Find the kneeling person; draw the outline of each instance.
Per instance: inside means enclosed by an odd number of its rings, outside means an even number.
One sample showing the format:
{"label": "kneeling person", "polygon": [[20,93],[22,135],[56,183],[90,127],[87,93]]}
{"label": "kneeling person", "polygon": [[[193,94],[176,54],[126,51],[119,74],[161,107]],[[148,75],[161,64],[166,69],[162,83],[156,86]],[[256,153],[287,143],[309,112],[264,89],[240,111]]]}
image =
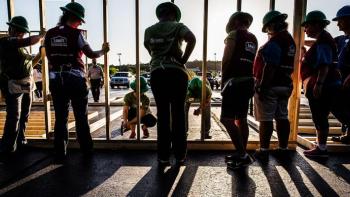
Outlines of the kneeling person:
{"label": "kneeling person", "polygon": [[[135,130],[137,122],[137,98],[136,85],[136,81],[133,81],[130,85],[130,87],[134,90],[124,96],[123,119],[123,127],[127,129],[131,129],[131,133],[129,137],[131,139],[135,138],[136,134]],[[145,79],[146,78],[140,77],[140,93],[141,93],[140,97],[141,105],[140,112],[143,134],[143,138],[148,138],[149,136],[148,128],[151,127],[155,126],[156,122],[157,122],[156,118],[152,115],[149,107],[150,103],[150,99],[145,95],[145,92],[147,92],[149,88]]]}
{"label": "kneeling person", "polygon": [[[201,92],[202,88],[202,82],[197,76],[190,81],[187,92],[186,99],[185,110],[186,114],[186,133],[188,133],[188,116],[191,103],[196,102],[201,102],[201,98],[202,96]],[[203,110],[201,106],[195,110],[193,114],[197,116],[202,112],[204,113],[205,117],[205,139],[211,139],[211,136],[209,135],[211,126],[211,101],[212,91],[209,84],[207,84],[206,87],[206,96],[205,105]]]}

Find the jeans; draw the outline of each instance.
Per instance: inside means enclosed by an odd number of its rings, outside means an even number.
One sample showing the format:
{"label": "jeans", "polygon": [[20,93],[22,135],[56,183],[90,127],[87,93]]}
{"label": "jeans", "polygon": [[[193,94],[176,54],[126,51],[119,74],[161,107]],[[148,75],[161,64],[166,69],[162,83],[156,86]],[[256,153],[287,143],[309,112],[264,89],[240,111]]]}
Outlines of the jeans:
{"label": "jeans", "polygon": [[151,72],[151,87],[156,102],[158,119],[157,130],[158,160],[169,160],[171,149],[173,150],[176,159],[184,159],[187,152],[187,138],[185,124],[185,103],[188,80],[187,74],[182,70],[175,68],[168,68],[164,69],[160,68]]}
{"label": "jeans", "polygon": [[10,94],[6,85],[1,91],[5,98],[6,108],[6,119],[4,127],[4,132],[0,149],[1,149],[1,152],[12,152],[16,151],[17,145],[17,141],[21,141],[25,139],[24,136],[25,131],[28,120],[32,102],[32,93],[18,94]]}
{"label": "jeans", "polygon": [[95,102],[98,102],[99,100],[100,95],[101,79],[90,79],[91,89],[92,94]]}
{"label": "jeans", "polygon": [[88,89],[86,83],[86,79],[82,77],[74,75],[70,72],[62,72],[60,73],[56,73],[55,77],[50,77],[50,89],[52,96],[55,113],[54,141],[55,150],[57,154],[66,154],[66,150],[68,142],[68,127],[67,129],[69,110],[69,103],[71,103],[73,109],[76,125],[76,129],[77,139],[80,144],[81,149],[87,152],[92,150],[93,146],[92,138],[90,133],[90,129],[88,119]]}
{"label": "jeans", "polygon": [[[203,114],[205,117],[205,135],[209,135],[211,126],[211,107],[209,103],[209,106],[206,106],[203,111],[204,111]],[[191,104],[190,102],[186,102],[185,107],[186,123],[186,133],[188,133],[189,125],[188,116],[189,118],[189,111]]]}

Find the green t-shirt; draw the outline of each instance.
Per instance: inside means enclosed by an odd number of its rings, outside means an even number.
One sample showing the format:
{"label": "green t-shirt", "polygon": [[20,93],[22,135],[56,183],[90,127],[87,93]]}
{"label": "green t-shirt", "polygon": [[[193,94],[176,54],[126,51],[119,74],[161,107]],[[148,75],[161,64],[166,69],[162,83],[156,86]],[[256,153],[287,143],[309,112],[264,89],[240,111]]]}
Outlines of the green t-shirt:
{"label": "green t-shirt", "polygon": [[16,37],[4,37],[0,39],[0,72],[1,78],[17,79],[21,79],[30,76],[32,72],[32,64],[31,66],[32,57],[25,48],[19,48],[17,42],[18,44],[18,38]]}
{"label": "green t-shirt", "polygon": [[[127,93],[124,97],[124,104],[125,106],[129,106],[129,108],[137,108],[137,99],[135,95],[134,96],[134,92],[129,92],[131,93]],[[149,109],[150,104],[150,100],[145,94],[141,94],[140,100],[141,102],[141,108],[145,110],[146,114],[150,113],[150,107]]]}
{"label": "green t-shirt", "polygon": [[[192,89],[188,88],[186,97],[186,101],[189,102],[200,102],[201,100],[202,92],[201,94],[201,89]],[[212,94],[212,91],[209,85],[206,85],[206,98],[207,100],[211,98]]]}
{"label": "green t-shirt", "polygon": [[[183,39],[186,34],[191,31],[183,24],[173,21],[167,21],[165,22],[159,22],[149,27],[145,31],[144,40],[144,44],[147,49],[149,49],[151,57],[151,61],[150,65],[154,68],[159,67],[164,57],[169,56],[174,58],[178,60],[181,58],[183,53],[181,49]],[[165,64],[162,66],[170,66],[172,65]]]}

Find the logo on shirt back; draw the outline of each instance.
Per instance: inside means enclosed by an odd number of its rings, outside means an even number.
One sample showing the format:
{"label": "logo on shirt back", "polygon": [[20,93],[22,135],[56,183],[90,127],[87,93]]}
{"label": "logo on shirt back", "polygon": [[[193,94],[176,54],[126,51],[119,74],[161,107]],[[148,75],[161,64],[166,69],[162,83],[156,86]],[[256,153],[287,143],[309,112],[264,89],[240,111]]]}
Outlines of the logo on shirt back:
{"label": "logo on shirt back", "polygon": [[52,38],[51,39],[51,46],[58,47],[66,47],[68,46],[67,42],[67,38],[62,36],[57,36]]}
{"label": "logo on shirt back", "polygon": [[254,54],[255,54],[256,50],[256,45],[252,42],[246,42],[245,45],[245,50]]}

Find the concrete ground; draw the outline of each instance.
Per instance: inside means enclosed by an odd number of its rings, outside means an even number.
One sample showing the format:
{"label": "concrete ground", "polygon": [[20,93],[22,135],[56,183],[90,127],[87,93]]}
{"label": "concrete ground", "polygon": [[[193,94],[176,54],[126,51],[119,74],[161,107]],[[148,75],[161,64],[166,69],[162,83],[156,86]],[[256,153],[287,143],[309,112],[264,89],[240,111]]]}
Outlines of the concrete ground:
{"label": "concrete ground", "polygon": [[333,196],[350,196],[350,158],[348,154],[332,154],[328,160],[316,161],[305,158],[302,153],[302,148],[298,147],[296,151],[283,158],[270,155],[269,163],[262,163],[257,161],[246,169],[235,172],[227,170],[223,158],[229,152],[205,151],[189,152],[185,165],[179,168],[172,166],[163,170],[159,169],[156,160],[156,153],[152,151],[110,151],[96,150],[92,158],[84,158],[78,150],[69,150],[68,160],[62,164],[55,164],[50,149],[29,149],[20,151],[9,158],[2,158],[0,165],[0,196],[46,196],[50,197],[57,196],[194,196]]}

